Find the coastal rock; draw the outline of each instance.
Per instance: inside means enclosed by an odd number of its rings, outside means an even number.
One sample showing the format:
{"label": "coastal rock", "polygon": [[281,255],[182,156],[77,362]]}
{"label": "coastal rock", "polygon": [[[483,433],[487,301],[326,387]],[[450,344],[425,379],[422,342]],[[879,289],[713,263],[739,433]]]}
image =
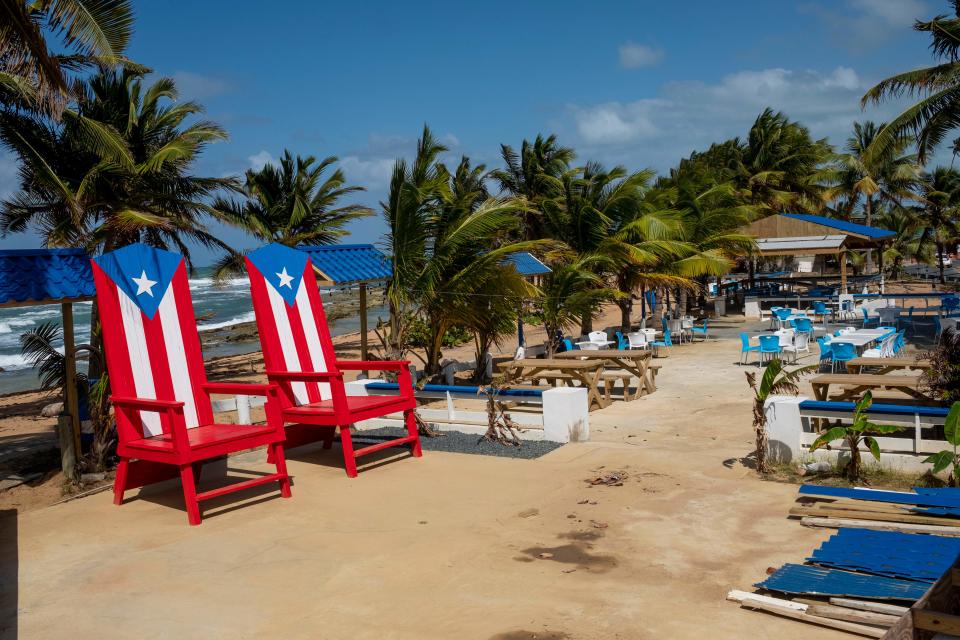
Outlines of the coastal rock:
{"label": "coastal rock", "polygon": [[40,413],[40,416],[46,418],[56,417],[63,412],[63,402],[56,402],[44,406]]}

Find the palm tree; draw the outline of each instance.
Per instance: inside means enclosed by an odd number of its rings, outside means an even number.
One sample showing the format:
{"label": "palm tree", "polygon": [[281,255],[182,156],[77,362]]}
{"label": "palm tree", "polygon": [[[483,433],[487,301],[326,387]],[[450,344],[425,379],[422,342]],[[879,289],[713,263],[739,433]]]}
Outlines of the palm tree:
{"label": "palm tree", "polygon": [[[192,119],[203,110],[193,102],[175,102],[177,95],[173,80],[161,79],[144,89],[141,74],[128,70],[117,72],[103,70],[80,87],[71,117],[53,124],[42,115],[12,110],[0,111],[0,142],[17,156],[20,163],[20,190],[0,204],[0,235],[36,229],[47,247],[81,246],[94,255],[140,241],[163,248],[174,247],[191,263],[190,242],[223,249],[223,243],[206,228],[211,195],[218,190],[235,188],[233,180],[192,175],[193,163],[208,144],[227,137],[221,128],[210,122]],[[91,360],[90,377],[100,379],[94,407],[97,464],[102,466],[109,440],[108,389],[96,358]],[[95,307],[91,319],[92,351],[102,353],[102,339]]]}
{"label": "palm tree", "polygon": [[814,140],[805,126],[789,120],[785,114],[767,108],[758,116],[750,130],[735,169],[735,185],[747,192],[749,203],[770,213],[797,210],[816,213],[821,211],[829,194],[826,184],[831,173],[825,166],[832,156],[832,150],[826,139]]}
{"label": "palm tree", "polygon": [[[867,121],[863,123],[855,122],[853,134],[847,141],[845,152],[837,158],[838,191],[845,197],[845,202],[838,208],[849,217],[858,202],[862,200],[865,225],[872,226],[875,207],[882,204],[899,205],[903,200],[913,197],[921,170],[914,154],[905,152],[911,141],[907,135],[900,133],[894,144],[886,146],[883,152],[869,152],[878,134],[886,125]],[[866,272],[871,272],[873,266],[872,251],[868,250],[866,257]]]}
{"label": "palm tree", "polygon": [[954,237],[957,233],[957,217],[960,206],[960,171],[944,167],[936,167],[934,171],[921,177],[919,197],[922,204],[917,213],[925,229],[919,241],[922,245],[932,236],[935,244],[940,284],[945,284],[943,258],[945,254],[944,233]]}
{"label": "palm tree", "polygon": [[556,197],[561,193],[560,178],[569,170],[575,154],[572,148],[559,146],[555,134],[545,138],[539,133],[533,143],[523,140],[519,154],[509,145],[501,144],[501,154],[506,168],[491,171],[490,176],[497,181],[502,191],[517,198],[523,198],[531,205],[523,214],[523,219],[518,231],[520,239],[529,240],[543,237],[542,228],[539,218],[541,214],[541,207],[544,200]]}
{"label": "palm tree", "polygon": [[[247,170],[242,191],[244,199],[240,201],[218,196],[213,205],[214,214],[221,220],[245,231],[264,243],[274,242],[291,246],[332,244],[349,232],[345,228],[350,222],[373,213],[369,208],[359,205],[335,206],[342,197],[365,190],[358,186],[346,186],[345,176],[339,168],[325,178],[324,173],[337,161],[336,157],[327,157],[318,163],[314,156],[295,157],[286,149],[278,165],[268,163],[259,170]],[[230,251],[217,263],[214,273],[216,278],[243,272],[243,253]]]}
{"label": "palm tree", "polygon": [[888,266],[892,278],[899,278],[906,260],[911,259],[917,262],[932,264],[933,255],[928,242],[924,242],[923,235],[923,223],[919,213],[920,207],[893,206],[880,211],[877,216],[877,222],[880,227],[895,232],[895,236],[885,247],[883,254],[884,264]]}
{"label": "palm tree", "polygon": [[916,31],[928,33],[931,39],[930,47],[937,62],[934,66],[908,71],[885,79],[869,90],[862,98],[862,106],[907,95],[920,99],[889,122],[877,135],[874,147],[877,153],[885,153],[889,147],[895,147],[904,131],[916,135],[918,160],[925,164],[935,149],[960,121],[960,2],[952,0],[953,16],[939,15],[928,21],[917,20],[913,26]]}
{"label": "palm tree", "polygon": [[421,314],[429,326],[424,370],[430,375],[438,373],[443,337],[456,320],[463,317],[472,297],[489,294],[495,285],[502,286],[506,296],[512,291],[524,296],[531,293],[516,271],[501,266],[506,255],[538,246],[537,242],[503,243],[503,237],[515,230],[524,202],[516,198],[489,198],[484,183],[484,166],[473,167],[466,157],[452,174],[438,159],[444,149],[426,126],[418,143],[417,153],[410,168],[402,158],[396,161],[387,201],[382,203],[383,215],[390,229],[385,243],[393,265],[393,274],[387,285],[387,297],[390,310],[389,334],[385,339],[391,358],[405,354],[408,319],[415,313]]}
{"label": "palm tree", "polygon": [[554,266],[551,272],[544,277],[541,287],[542,296],[539,302],[539,311],[547,336],[547,358],[552,357],[559,345],[557,338],[567,329],[574,326],[604,302],[616,300],[622,295],[617,289],[606,286],[603,279],[597,272],[597,266],[591,263],[599,259],[595,257],[581,257],[571,262]]}
{"label": "palm tree", "polygon": [[[0,104],[24,105],[59,118],[71,95],[69,72],[95,66],[111,66],[130,63],[122,57],[132,35],[133,13],[131,0],[0,0]],[[48,35],[57,35],[60,41],[51,47],[47,40]]]}

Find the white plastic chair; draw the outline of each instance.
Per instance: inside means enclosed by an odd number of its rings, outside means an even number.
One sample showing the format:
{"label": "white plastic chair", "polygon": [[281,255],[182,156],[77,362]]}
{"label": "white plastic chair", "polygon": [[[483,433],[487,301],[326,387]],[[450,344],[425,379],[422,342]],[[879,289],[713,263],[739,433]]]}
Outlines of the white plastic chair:
{"label": "white plastic chair", "polygon": [[782,342],[783,337],[781,337],[781,346],[784,351],[793,354],[793,361],[796,362],[798,360],[800,351],[808,354],[810,353],[809,340],[809,333],[805,332],[798,332],[793,336],[793,345],[783,345]]}
{"label": "white plastic chair", "polygon": [[577,344],[580,350],[585,351],[600,350],[602,345],[596,342],[588,341],[584,342],[578,342]]}
{"label": "white plastic chair", "polygon": [[599,343],[605,344],[608,340],[606,332],[602,331],[593,331],[588,334],[588,339],[590,342]]}
{"label": "white plastic chair", "polygon": [[630,349],[644,349],[648,348],[647,336],[642,332],[632,332],[627,335]]}

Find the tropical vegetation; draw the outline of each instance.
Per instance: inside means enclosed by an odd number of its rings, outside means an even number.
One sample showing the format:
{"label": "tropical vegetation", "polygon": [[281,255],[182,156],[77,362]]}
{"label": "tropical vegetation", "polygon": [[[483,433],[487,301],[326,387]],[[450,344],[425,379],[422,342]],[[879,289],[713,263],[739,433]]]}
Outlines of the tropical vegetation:
{"label": "tropical vegetation", "polygon": [[826,446],[835,441],[842,441],[847,450],[847,461],[844,467],[844,473],[849,482],[858,482],[862,480],[861,446],[865,446],[874,458],[879,462],[881,454],[880,446],[875,436],[881,436],[901,431],[902,427],[894,425],[881,425],[869,421],[867,413],[872,403],[872,393],[868,390],[856,403],[851,424],[841,424],[830,428],[819,436],[810,446],[811,452]]}
{"label": "tropical vegetation", "polygon": [[952,404],[944,424],[944,438],[951,448],[942,450],[927,457],[924,461],[931,464],[933,473],[940,473],[950,467],[949,484],[954,487],[960,486],[960,427],[960,400]]}

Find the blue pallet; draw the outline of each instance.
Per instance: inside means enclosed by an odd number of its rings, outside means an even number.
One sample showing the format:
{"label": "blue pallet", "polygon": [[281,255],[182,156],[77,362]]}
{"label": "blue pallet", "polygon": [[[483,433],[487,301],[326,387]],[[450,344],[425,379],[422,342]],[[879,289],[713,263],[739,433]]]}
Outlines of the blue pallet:
{"label": "blue pallet", "polygon": [[960,553],[960,539],[850,528],[842,528],[813,552],[807,561],[831,568],[852,570],[889,577],[920,581],[934,582],[952,566]]}
{"label": "blue pallet", "polygon": [[866,489],[835,487],[812,485],[802,485],[799,490],[800,495],[810,495],[839,498],[844,498],[901,504],[934,507],[960,507],[960,495],[948,493],[941,493],[933,494],[883,491]]}
{"label": "blue pallet", "polygon": [[762,582],[755,584],[756,587],[788,594],[805,594],[838,597],[850,597],[866,599],[917,601],[930,587],[930,583],[859,574],[821,567],[793,564],[786,564]]}

